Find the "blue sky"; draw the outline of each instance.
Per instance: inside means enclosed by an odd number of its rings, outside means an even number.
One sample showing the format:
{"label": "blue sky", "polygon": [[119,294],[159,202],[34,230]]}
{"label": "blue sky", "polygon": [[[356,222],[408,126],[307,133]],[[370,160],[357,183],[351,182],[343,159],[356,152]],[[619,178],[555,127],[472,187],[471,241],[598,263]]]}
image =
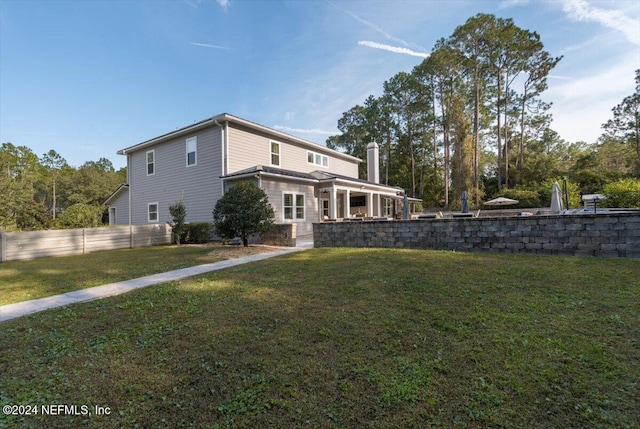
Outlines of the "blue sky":
{"label": "blue sky", "polygon": [[53,148],[74,167],[105,156],[118,168],[126,164],[125,157],[116,155],[116,151],[192,123],[225,112],[322,144],[329,135],[338,133],[336,125],[343,112],[364,101],[368,95],[380,96],[383,82],[401,71],[409,71],[426,57],[439,38],[447,37],[470,17],[480,12],[513,19],[519,27],[538,32],[551,55],[565,57],[553,71],[544,98],[553,102],[554,128],[565,140],[595,142],[601,133],[601,124],[611,117],[611,109],[634,90],[634,70],[640,68],[640,2],[635,0],[601,1],[586,0],[386,1],[281,1],[269,0],[58,1],[0,0],[0,141],[28,146],[39,156]]}

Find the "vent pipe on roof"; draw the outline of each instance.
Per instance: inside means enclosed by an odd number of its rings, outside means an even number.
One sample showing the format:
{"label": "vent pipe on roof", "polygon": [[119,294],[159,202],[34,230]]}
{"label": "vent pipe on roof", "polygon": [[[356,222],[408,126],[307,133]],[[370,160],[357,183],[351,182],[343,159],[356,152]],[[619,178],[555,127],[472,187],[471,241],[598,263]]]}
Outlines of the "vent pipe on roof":
{"label": "vent pipe on roof", "polygon": [[375,183],[379,183],[379,149],[377,143],[372,142],[367,145],[367,181]]}

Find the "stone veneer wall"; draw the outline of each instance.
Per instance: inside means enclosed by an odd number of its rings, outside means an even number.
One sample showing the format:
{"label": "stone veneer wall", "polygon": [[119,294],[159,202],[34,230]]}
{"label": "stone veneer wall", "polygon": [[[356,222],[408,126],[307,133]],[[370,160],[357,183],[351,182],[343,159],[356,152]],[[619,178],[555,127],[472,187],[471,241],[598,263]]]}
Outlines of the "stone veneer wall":
{"label": "stone veneer wall", "polygon": [[314,247],[358,247],[413,248],[465,251],[485,251],[583,256],[622,257],[640,258],[640,214],[609,213],[605,214],[560,215],[499,218],[472,218],[393,221],[331,222],[314,224]]}
{"label": "stone veneer wall", "polygon": [[294,223],[290,223],[286,224],[275,224],[272,230],[265,234],[260,234],[252,235],[249,239],[249,244],[261,244],[288,247],[295,247],[297,243],[297,233],[296,235],[297,225]]}

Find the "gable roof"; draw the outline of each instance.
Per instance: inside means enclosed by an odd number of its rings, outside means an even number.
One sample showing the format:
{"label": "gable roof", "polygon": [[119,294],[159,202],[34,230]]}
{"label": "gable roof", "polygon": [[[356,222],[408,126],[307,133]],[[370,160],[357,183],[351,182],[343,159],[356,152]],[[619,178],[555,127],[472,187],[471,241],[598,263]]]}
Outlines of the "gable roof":
{"label": "gable roof", "polygon": [[332,155],[354,162],[363,162],[360,158],[355,157],[300,138],[286,133],[281,132],[253,122],[225,113],[224,113],[196,122],[193,124],[159,136],[132,146],[119,150],[116,154],[125,155],[174,138],[189,134],[204,128],[212,126],[222,126],[223,122],[228,122],[244,126],[253,130],[265,133],[270,135],[277,139],[282,139],[297,143],[311,150],[327,152]]}
{"label": "gable roof", "polygon": [[103,203],[103,205],[107,205],[111,204],[111,202],[118,198],[120,194],[126,190],[128,190],[129,186],[127,183],[122,183]]}

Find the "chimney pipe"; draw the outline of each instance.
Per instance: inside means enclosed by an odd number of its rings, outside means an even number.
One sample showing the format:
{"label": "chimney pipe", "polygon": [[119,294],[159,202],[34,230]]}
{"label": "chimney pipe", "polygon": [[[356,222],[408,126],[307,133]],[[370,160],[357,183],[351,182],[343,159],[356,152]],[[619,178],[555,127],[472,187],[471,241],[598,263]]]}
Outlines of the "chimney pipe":
{"label": "chimney pipe", "polygon": [[375,183],[379,183],[379,151],[377,143],[372,142],[367,145],[367,181]]}

